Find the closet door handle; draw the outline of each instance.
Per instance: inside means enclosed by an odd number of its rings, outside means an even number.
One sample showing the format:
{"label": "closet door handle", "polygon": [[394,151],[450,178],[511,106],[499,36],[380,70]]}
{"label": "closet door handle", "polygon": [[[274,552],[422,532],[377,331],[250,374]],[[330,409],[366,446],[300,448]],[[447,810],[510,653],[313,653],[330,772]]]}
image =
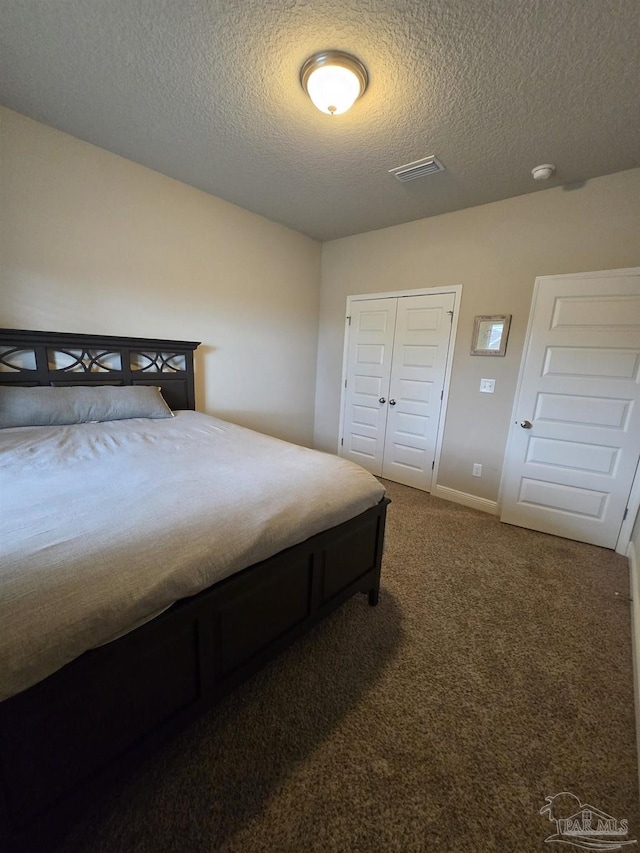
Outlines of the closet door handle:
{"label": "closet door handle", "polygon": [[394,406],[396,405],[396,400],[394,399],[390,399],[389,401],[389,405]]}
{"label": "closet door handle", "polygon": [[384,404],[386,402],[386,398],[382,397],[380,398],[379,399],[379,403]]}

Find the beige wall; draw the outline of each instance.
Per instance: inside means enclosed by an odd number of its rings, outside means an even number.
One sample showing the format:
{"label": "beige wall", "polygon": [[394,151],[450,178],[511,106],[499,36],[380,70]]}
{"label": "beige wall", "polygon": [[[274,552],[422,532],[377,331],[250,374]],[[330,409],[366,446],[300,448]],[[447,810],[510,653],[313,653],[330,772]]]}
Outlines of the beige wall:
{"label": "beige wall", "polygon": [[299,443],[312,443],[320,266],[320,245],[299,234],[235,206],[0,107],[2,125],[0,325],[7,327],[190,339],[204,342],[196,355],[198,408]]}
{"label": "beige wall", "polygon": [[[460,284],[464,287],[439,479],[440,485],[490,500],[497,500],[503,458],[535,276],[635,266],[640,264],[640,168],[596,179],[573,189],[557,188],[327,243],[323,246],[316,405],[315,440],[317,447],[333,451],[337,448],[345,308],[347,295]],[[468,354],[475,314],[513,314],[507,353],[504,358],[473,357]],[[480,378],[496,378],[496,389],[493,395],[479,393]],[[471,477],[472,463],[483,463],[482,479]]]}
{"label": "beige wall", "polygon": [[[2,125],[0,326],[193,339],[204,341],[196,359],[199,408],[299,443],[311,443],[321,248],[308,238],[190,187],[0,107]],[[495,501],[534,278],[539,275],[640,265],[640,169],[597,179],[571,191],[559,188],[328,243],[322,249],[322,280],[317,368],[315,445],[334,452],[337,445],[345,303],[348,294],[463,284],[463,296],[439,484]],[[474,315],[484,313],[514,314],[508,349],[505,359],[474,358],[467,355]],[[494,396],[477,392],[481,377],[497,379]],[[483,478],[471,478],[471,463],[483,463]]]}

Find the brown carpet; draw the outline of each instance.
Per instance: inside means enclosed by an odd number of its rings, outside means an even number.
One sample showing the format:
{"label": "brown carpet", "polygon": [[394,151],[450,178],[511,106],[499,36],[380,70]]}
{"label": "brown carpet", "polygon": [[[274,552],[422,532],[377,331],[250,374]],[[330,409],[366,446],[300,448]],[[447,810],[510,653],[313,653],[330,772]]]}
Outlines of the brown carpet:
{"label": "brown carpet", "polygon": [[613,593],[628,595],[628,562],[610,551],[500,524],[495,518],[389,482],[391,498],[381,600],[378,608],[368,608],[365,596],[358,596],[158,753],[72,831],[63,851],[232,853],[320,851],[541,851],[556,826],[539,813],[546,797],[565,790],[616,817],[629,819],[631,837],[640,836],[634,717],[629,603]]}

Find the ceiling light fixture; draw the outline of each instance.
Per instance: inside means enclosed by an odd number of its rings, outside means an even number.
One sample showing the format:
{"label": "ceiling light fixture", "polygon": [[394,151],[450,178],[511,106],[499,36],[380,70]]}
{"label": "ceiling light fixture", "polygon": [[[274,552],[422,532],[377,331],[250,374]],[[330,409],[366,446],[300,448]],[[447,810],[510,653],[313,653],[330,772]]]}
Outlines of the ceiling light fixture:
{"label": "ceiling light fixture", "polygon": [[346,112],[365,91],[368,84],[367,70],[361,61],[352,55],[339,51],[322,51],[308,58],[300,71],[301,85],[319,111],[332,115],[336,115]]}
{"label": "ceiling light fixture", "polygon": [[555,166],[552,164],[545,164],[532,168],[532,175],[535,180],[548,180],[555,171]]}

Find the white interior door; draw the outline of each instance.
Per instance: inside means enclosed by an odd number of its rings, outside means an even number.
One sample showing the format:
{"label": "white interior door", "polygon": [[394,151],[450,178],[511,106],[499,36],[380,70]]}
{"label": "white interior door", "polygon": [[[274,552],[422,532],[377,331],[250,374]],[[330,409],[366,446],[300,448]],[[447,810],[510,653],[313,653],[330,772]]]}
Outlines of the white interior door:
{"label": "white interior door", "polygon": [[540,278],[537,283],[504,474],[502,496],[502,521],[614,549],[618,537],[640,452],[640,269],[591,274]]}
{"label": "white interior door", "polygon": [[382,469],[387,409],[387,399],[391,370],[397,306],[398,299],[361,300],[352,305],[349,332],[348,363],[342,455],[361,465],[375,475],[381,475]]}
{"label": "white interior door", "polygon": [[455,296],[450,293],[400,298],[398,302],[383,459],[382,476],[393,481],[430,491],[452,323]]}

